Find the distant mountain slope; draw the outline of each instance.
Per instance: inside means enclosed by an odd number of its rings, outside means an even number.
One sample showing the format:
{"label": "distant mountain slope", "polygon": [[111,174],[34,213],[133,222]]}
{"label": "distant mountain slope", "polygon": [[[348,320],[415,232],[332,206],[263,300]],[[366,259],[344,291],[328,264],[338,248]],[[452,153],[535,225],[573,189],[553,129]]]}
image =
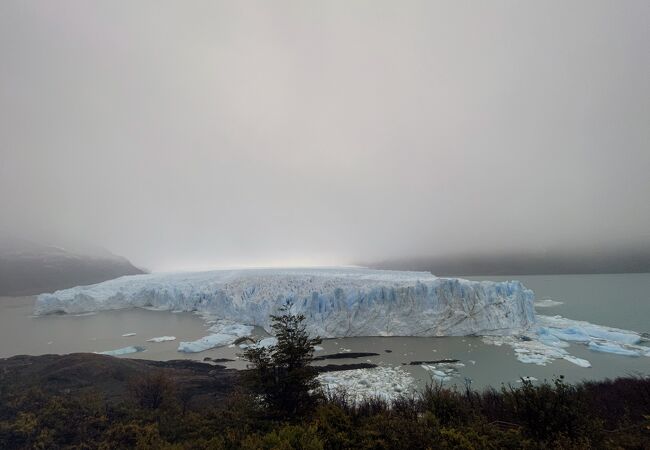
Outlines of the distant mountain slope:
{"label": "distant mountain slope", "polygon": [[640,273],[650,273],[650,247],[623,250],[603,249],[571,253],[567,252],[559,252],[489,255],[460,255],[445,257],[428,257],[392,259],[376,262],[364,263],[360,265],[376,269],[429,271],[438,276],[505,275],[566,274]]}
{"label": "distant mountain slope", "polygon": [[131,264],[128,260],[104,250],[98,251],[73,251],[53,246],[45,245],[22,239],[0,239],[0,296],[31,295],[75,286],[92,284],[126,275],[145,273]]}

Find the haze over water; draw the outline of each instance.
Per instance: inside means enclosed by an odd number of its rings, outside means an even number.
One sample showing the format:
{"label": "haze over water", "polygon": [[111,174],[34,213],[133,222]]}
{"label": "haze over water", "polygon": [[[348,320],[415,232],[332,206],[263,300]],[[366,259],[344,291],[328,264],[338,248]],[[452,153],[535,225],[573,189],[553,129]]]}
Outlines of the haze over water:
{"label": "haze over water", "polygon": [[57,245],[74,240],[105,247],[152,271],[242,266],[340,265],[394,258],[553,251],[578,252],[599,248],[626,250],[650,243],[650,82],[650,4],[647,0],[499,1],[304,1],[116,2],[3,0],[0,11],[0,229]]}

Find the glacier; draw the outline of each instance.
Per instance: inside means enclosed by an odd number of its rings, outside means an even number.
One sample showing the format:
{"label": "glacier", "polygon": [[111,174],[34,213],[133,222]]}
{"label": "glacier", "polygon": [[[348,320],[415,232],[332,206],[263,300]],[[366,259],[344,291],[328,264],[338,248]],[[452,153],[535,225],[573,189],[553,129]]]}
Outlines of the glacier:
{"label": "glacier", "polygon": [[[38,296],[34,312],[38,315],[57,313],[75,314],[134,307],[173,311],[191,311],[236,323],[262,327],[271,333],[269,317],[288,301],[292,302],[292,312],[305,314],[308,332],[325,338],[355,336],[419,336],[508,335],[531,326],[535,322],[534,294],[517,281],[497,282],[435,277],[427,272],[390,271],[359,268],[320,268],[316,269],[250,269],[181,273],[161,273],[127,276],[93,285],[76,287]],[[208,341],[198,347],[210,346]]]}
{"label": "glacier", "polygon": [[[628,356],[650,356],[650,347],[640,345],[643,337],[638,333],[555,316],[536,315],[534,293],[517,281],[495,282],[436,277],[428,272],[373,270],[361,268],[313,268],[309,269],[250,269],[179,273],[161,273],[127,276],[93,285],[76,287],[38,296],[34,308],[35,315],[59,313],[78,314],[134,307],[155,310],[196,312],[212,325],[208,335],[197,340],[179,343],[178,351],[192,353],[232,344],[243,337],[252,335],[255,325],[272,334],[269,317],[290,301],[292,313],[304,314],[309,334],[325,338],[360,336],[449,336],[480,335],[487,344],[511,346],[520,362],[545,365],[559,358],[584,368],[591,367],[590,361],[570,355],[568,348],[573,344],[586,345],[590,350]],[[548,299],[536,305],[540,307],[562,304]],[[273,338],[268,338],[257,345],[273,345]],[[109,352],[120,354],[123,349]]]}

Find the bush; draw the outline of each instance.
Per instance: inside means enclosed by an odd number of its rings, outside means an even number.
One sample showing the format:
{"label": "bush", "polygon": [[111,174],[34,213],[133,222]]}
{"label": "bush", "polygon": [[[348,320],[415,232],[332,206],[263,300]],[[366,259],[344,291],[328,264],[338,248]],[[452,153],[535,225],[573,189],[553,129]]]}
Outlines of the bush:
{"label": "bush", "polygon": [[536,386],[530,381],[522,379],[522,386],[518,388],[509,387],[503,389],[503,395],[506,408],[514,419],[522,422],[528,434],[532,437],[539,440],[557,439],[564,435],[571,438],[590,437],[598,437],[602,428],[602,423],[591,416],[583,389],[565,383],[562,376],[553,381],[553,384],[546,383]]}
{"label": "bush", "polygon": [[314,426],[302,426],[288,425],[273,431],[263,436],[252,436],[245,439],[242,444],[242,449],[247,450],[256,450],[260,449],[277,450],[322,450],[325,448]]}
{"label": "bush", "polygon": [[148,410],[156,410],[165,405],[167,406],[177,401],[175,386],[168,377],[161,373],[155,373],[153,374],[148,374],[131,382],[130,390],[132,394],[133,399],[140,408]]}
{"label": "bush", "polygon": [[[139,400],[113,405],[96,395],[49,393],[36,390],[6,393],[0,397],[0,449],[130,449],[318,449],[452,449],[647,448],[650,441],[650,419],[646,394],[650,388],[650,379],[637,378],[569,385],[561,379],[537,385],[526,383],[520,386],[467,394],[433,385],[424,390],[420,397],[406,398],[390,403],[376,399],[357,404],[347,401],[344,395],[319,398],[316,407],[300,416],[300,425],[294,417],[281,418],[263,413],[254,397],[237,391],[216,407],[202,407],[179,414],[173,405],[168,407],[166,401],[140,404]],[[609,418],[605,431],[600,425],[609,412],[603,410],[605,400],[615,397],[616,410],[627,411],[620,419]],[[144,386],[167,386],[144,378]],[[148,409],[157,403],[158,409]]]}

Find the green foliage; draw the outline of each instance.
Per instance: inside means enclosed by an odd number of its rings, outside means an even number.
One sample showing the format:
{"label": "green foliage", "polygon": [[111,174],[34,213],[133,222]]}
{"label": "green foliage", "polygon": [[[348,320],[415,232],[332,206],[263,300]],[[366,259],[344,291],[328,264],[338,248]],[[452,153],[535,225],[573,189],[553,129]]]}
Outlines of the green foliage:
{"label": "green foliage", "polygon": [[251,436],[246,438],[242,443],[242,450],[255,450],[259,449],[268,450],[322,450],[325,448],[314,426],[304,426],[288,425],[273,431],[263,436]]}
{"label": "green foliage", "polygon": [[159,409],[166,403],[168,403],[174,399],[176,395],[174,384],[163,373],[155,373],[146,375],[131,382],[130,390],[134,400],[140,408],[151,410],[155,410]]}
{"label": "green foliage", "polygon": [[351,418],[343,409],[336,405],[330,403],[326,403],[318,407],[314,414],[314,421],[320,435],[324,441],[328,449],[341,449],[350,448],[352,442],[351,437],[354,431],[354,427]]}
{"label": "green foliage", "polygon": [[304,323],[305,316],[291,313],[291,303],[287,303],[280,310],[280,315],[271,315],[271,326],[278,341],[276,345],[268,347],[250,346],[242,355],[250,364],[251,371],[247,374],[247,380],[251,389],[262,398],[270,413],[282,417],[292,417],[305,412],[313,407],[315,403],[315,396],[311,393],[319,387],[316,370],[310,365],[313,360],[314,346],[322,343],[320,338],[310,338]]}
{"label": "green foliage", "polygon": [[522,386],[517,388],[510,387],[503,389],[503,395],[507,410],[511,411],[513,416],[523,424],[528,434],[535,439],[558,438],[565,436],[572,438],[589,435],[595,438],[599,436],[602,428],[601,422],[590,417],[584,391],[578,387],[565,383],[563,377],[553,380],[553,384],[544,383],[536,386],[531,381],[522,379]]}
{"label": "green foliage", "polygon": [[[390,405],[377,399],[354,405],[343,397],[319,398],[314,409],[297,418],[270,416],[252,396],[241,390],[234,390],[231,396],[216,407],[191,409],[182,414],[178,392],[170,380],[140,379],[142,385],[164,387],[164,400],[151,403],[135,397],[116,405],[110,404],[96,394],[49,393],[33,390],[0,394],[0,449],[215,449],[335,449],[528,449],[647,448],[650,441],[650,419],[645,394],[650,388],[650,379],[632,378],[568,386],[561,378],[550,383],[532,384],[470,393],[430,386],[416,397],[400,399]],[[612,391],[617,393],[618,403],[630,413],[620,417],[608,416],[607,410],[600,407],[601,397]]]}
{"label": "green foliage", "polygon": [[445,389],[441,383],[435,383],[431,384],[427,384],[420,394],[422,405],[426,410],[432,413],[443,426],[452,425],[460,425],[468,422],[472,414],[471,404],[468,402],[466,397],[462,396],[454,389]]}

